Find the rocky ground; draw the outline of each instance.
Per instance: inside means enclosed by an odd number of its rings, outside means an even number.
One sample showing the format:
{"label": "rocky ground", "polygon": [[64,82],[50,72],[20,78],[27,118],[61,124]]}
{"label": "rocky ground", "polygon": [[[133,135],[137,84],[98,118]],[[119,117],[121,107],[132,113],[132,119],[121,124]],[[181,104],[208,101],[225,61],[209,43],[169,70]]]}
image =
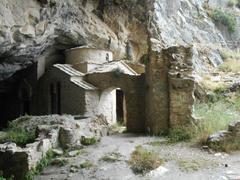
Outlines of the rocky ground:
{"label": "rocky ground", "polygon": [[[240,180],[240,152],[236,152],[231,154],[217,153],[211,153],[192,147],[187,143],[168,144],[164,143],[165,139],[161,138],[128,134],[118,134],[109,136],[103,137],[101,141],[95,145],[89,146],[75,154],[75,157],[69,157],[69,156],[74,156],[74,152],[69,152],[67,158],[68,162],[63,164],[63,166],[49,166],[39,175],[35,177],[35,180],[47,180],[54,179],[63,180],[67,179],[72,180],[116,180],[155,179],[172,180],[176,179],[191,180]],[[130,168],[127,162],[130,158],[131,154],[137,145],[141,145],[145,148],[159,152],[161,156],[165,161],[162,167],[144,176],[135,175]],[[103,161],[104,157],[108,157],[110,156],[114,156],[116,161],[112,162],[108,160]]]}

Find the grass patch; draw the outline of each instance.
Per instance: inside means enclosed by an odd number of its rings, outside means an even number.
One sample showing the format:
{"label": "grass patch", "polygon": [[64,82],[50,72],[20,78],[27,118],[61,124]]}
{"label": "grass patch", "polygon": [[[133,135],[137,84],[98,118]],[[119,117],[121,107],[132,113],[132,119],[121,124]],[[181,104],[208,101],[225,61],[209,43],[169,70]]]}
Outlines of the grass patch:
{"label": "grass patch", "polygon": [[9,178],[5,178],[2,176],[0,176],[0,180],[14,180],[14,177],[13,176]]}
{"label": "grass patch", "polygon": [[89,161],[86,161],[84,162],[81,164],[80,163],[80,168],[85,169],[89,169],[95,165],[93,163]]}
{"label": "grass patch", "polygon": [[227,60],[219,66],[219,70],[223,71],[224,72],[228,72],[239,73],[240,71],[240,60],[232,59],[228,60]]}
{"label": "grass patch", "polygon": [[81,139],[81,143],[82,145],[86,145],[87,146],[92,145],[96,143],[97,143],[97,139],[94,137],[84,137],[84,135]]}
{"label": "grass patch", "polygon": [[192,125],[191,127],[185,126],[180,126],[170,129],[168,136],[167,136],[169,144],[170,143],[174,143],[184,141],[190,141],[194,135],[194,130],[193,132],[194,127]]}
{"label": "grass patch", "polygon": [[198,162],[197,161],[193,161],[179,160],[178,163],[178,165],[181,171],[188,172],[198,171],[200,168],[200,166]]}
{"label": "grass patch", "polygon": [[207,75],[204,75],[202,81],[200,83],[201,86],[205,89],[215,92],[223,91],[227,89],[227,85],[223,82],[217,82],[213,81],[211,76]]}
{"label": "grass patch", "polygon": [[231,100],[227,98],[222,97],[222,98],[215,102],[209,103],[197,103],[195,106],[195,114],[197,117],[201,117],[198,127],[196,130],[196,135],[195,141],[200,145],[206,145],[207,138],[212,134],[222,130],[226,130],[228,126],[229,123],[237,119],[240,119],[240,112],[237,108],[239,105],[240,100],[238,97],[237,100]]}
{"label": "grass patch", "polygon": [[220,51],[221,56],[224,60],[233,59],[240,59],[240,52],[235,51],[231,50],[223,49]]}
{"label": "grass patch", "polygon": [[131,155],[131,159],[128,162],[131,167],[131,168],[135,174],[141,174],[143,175],[157,168],[161,165],[162,165],[164,161],[160,157],[158,153],[144,149],[142,146],[137,146],[135,150]]}
{"label": "grass patch", "polygon": [[110,152],[112,153],[108,153],[103,156],[100,160],[107,162],[113,163],[114,162],[120,161],[120,158],[123,156],[119,153],[115,152]]}
{"label": "grass patch", "polygon": [[23,128],[16,126],[18,125],[14,122],[10,122],[8,128],[5,130],[3,131],[7,134],[1,139],[0,138],[0,143],[9,142],[13,142],[17,144],[19,146],[24,147],[26,144],[34,142],[35,138],[35,131],[30,132]]}

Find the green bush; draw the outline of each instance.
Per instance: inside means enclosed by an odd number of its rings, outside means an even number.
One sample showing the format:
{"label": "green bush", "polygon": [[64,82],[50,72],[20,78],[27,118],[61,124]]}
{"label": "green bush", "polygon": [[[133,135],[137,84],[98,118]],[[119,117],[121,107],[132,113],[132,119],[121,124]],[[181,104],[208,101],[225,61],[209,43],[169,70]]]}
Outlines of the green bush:
{"label": "green bush", "polygon": [[193,138],[194,134],[194,130],[193,132],[194,127],[187,127],[183,126],[180,126],[170,129],[168,136],[168,142],[171,143],[179,142],[184,141],[188,141]]}
{"label": "green bush", "polygon": [[228,6],[231,7],[232,7],[236,6],[240,8],[240,0],[229,0],[228,2]]}
{"label": "green bush", "polygon": [[233,14],[223,11],[219,9],[215,9],[212,14],[212,17],[214,21],[222,24],[228,27],[229,32],[234,32],[236,29],[236,24],[237,24],[235,16]]}
{"label": "green bush", "polygon": [[86,145],[86,146],[95,144],[97,141],[98,140],[94,137],[82,137],[81,139],[81,143],[82,145]]}
{"label": "green bush", "polygon": [[237,5],[238,1],[236,0],[229,0],[228,2],[228,6],[231,7],[233,7]]}
{"label": "green bush", "polygon": [[2,139],[0,139],[0,143],[3,143],[8,141],[13,142],[14,142],[19,146],[24,146],[29,143],[34,142],[35,138],[35,131],[31,132],[30,132],[23,128],[17,126],[16,123],[9,123],[9,127],[5,130],[6,136]]}
{"label": "green bush", "polygon": [[128,162],[131,167],[131,168],[135,174],[141,174],[143,175],[157,168],[161,165],[162,165],[164,161],[160,157],[158,153],[144,149],[142,146],[137,146],[135,150],[131,155],[131,159]]}

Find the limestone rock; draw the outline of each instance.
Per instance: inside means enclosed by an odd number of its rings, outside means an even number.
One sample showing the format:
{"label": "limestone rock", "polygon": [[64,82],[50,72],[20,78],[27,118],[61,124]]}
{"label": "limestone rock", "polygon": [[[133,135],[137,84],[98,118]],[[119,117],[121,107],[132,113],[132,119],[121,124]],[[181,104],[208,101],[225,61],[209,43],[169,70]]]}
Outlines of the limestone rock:
{"label": "limestone rock", "polygon": [[72,147],[78,144],[79,144],[80,138],[74,130],[70,128],[61,127],[59,131],[59,142],[63,148],[67,149]]}
{"label": "limestone rock", "polygon": [[[215,45],[226,47],[226,42],[221,34],[207,14],[203,7],[203,1],[196,0],[170,1],[161,0],[133,1],[106,1],[102,4],[98,1],[71,0],[67,1],[63,0],[55,1],[42,0],[34,1],[14,0],[12,1],[1,1],[0,6],[0,19],[1,25],[0,42],[4,42],[0,49],[0,53],[4,63],[10,65],[12,70],[10,75],[14,74],[17,70],[15,66],[19,65],[21,70],[25,67],[26,61],[30,62],[31,59],[42,61],[52,62],[49,57],[51,57],[56,61],[64,60],[58,57],[59,50],[63,51],[68,48],[85,45],[100,48],[107,48],[113,51],[115,59],[124,59],[128,54],[132,57],[133,61],[139,61],[143,55],[148,53],[148,44],[158,49],[165,48],[175,45],[186,45],[195,44],[197,53],[194,60],[198,71],[205,68],[204,56],[215,64],[222,62],[218,52],[212,48]],[[203,56],[200,51],[204,47],[209,44],[209,51]],[[0,71],[6,72],[6,68],[0,63]],[[23,61],[17,62],[18,57],[23,57]],[[148,43],[148,37],[154,42]],[[1,80],[7,77],[2,75]],[[24,44],[25,48],[19,43],[20,42]],[[46,63],[47,67],[52,63]]]}
{"label": "limestone rock", "polygon": [[231,137],[231,133],[230,133],[227,131],[221,131],[219,132],[218,132],[208,137],[208,141],[207,139],[208,143],[212,144],[210,143],[222,143],[226,141]]}
{"label": "limestone rock", "polygon": [[233,133],[234,136],[239,137],[240,137],[240,121],[236,121],[231,123],[230,123],[228,128],[228,132],[229,130],[232,134]]}
{"label": "limestone rock", "polygon": [[43,153],[44,155],[49,149],[53,148],[52,147],[51,143],[49,139],[42,139],[38,145],[37,150]]}
{"label": "limestone rock", "polygon": [[45,30],[46,30],[47,26],[48,23],[46,21],[42,21],[38,23],[35,27],[36,35],[40,35],[44,34]]}
{"label": "limestone rock", "polygon": [[55,155],[59,156],[63,155],[63,151],[60,149],[52,149],[52,151]]}
{"label": "limestone rock", "polygon": [[25,25],[19,29],[19,32],[24,35],[26,35],[26,36],[31,38],[35,37],[35,28],[31,25],[27,24]]}
{"label": "limestone rock", "polygon": [[74,157],[78,155],[79,155],[80,151],[79,150],[76,150],[68,152],[68,156],[70,157]]}

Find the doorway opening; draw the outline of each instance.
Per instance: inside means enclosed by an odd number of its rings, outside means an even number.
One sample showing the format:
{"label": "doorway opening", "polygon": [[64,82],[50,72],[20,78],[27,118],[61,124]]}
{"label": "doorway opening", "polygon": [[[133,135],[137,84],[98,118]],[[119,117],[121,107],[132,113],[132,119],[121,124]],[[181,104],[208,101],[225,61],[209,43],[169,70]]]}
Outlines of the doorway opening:
{"label": "doorway opening", "polygon": [[126,110],[126,102],[124,93],[121,89],[117,88],[119,89],[116,89],[116,115],[117,123],[121,124],[125,126],[126,124],[127,119],[126,118],[127,113]]}

